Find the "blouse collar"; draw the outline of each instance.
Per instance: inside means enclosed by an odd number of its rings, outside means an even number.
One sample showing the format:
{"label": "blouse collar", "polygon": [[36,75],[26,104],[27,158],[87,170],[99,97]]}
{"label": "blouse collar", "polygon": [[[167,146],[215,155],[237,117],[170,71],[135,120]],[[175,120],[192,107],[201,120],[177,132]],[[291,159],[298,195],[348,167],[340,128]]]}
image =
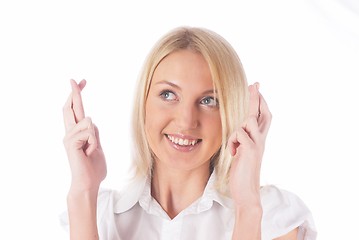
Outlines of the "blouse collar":
{"label": "blouse collar", "polygon": [[[163,214],[156,211],[159,209],[159,205],[155,199],[151,195],[151,180],[148,176],[147,178],[143,178],[134,180],[123,192],[121,192],[114,203],[114,212],[119,214],[125,212],[129,210],[138,203],[146,212],[156,214]],[[208,181],[203,194],[200,198],[183,211],[182,210],[181,215],[193,214],[197,214],[204,211],[209,210],[213,206],[213,202],[216,202],[225,208],[232,209],[234,208],[233,203],[231,199],[221,194],[215,189],[216,175],[215,170],[211,175]]]}

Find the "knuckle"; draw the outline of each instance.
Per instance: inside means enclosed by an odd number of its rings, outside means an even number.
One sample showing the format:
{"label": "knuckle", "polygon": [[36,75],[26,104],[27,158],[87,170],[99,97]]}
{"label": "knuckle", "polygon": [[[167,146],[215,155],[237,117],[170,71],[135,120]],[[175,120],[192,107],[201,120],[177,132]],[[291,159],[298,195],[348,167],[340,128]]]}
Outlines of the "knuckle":
{"label": "knuckle", "polygon": [[92,123],[92,121],[91,117],[85,117],[84,119],[88,122]]}
{"label": "knuckle", "polygon": [[89,117],[85,117],[83,120],[86,124],[89,128],[92,124],[92,119]]}
{"label": "knuckle", "polygon": [[70,145],[70,140],[68,136],[65,136],[63,139],[63,144],[66,150],[67,149],[68,149]]}
{"label": "knuckle", "polygon": [[96,136],[95,135],[94,130],[90,128],[86,130],[86,134],[87,134],[89,138],[92,137]]}

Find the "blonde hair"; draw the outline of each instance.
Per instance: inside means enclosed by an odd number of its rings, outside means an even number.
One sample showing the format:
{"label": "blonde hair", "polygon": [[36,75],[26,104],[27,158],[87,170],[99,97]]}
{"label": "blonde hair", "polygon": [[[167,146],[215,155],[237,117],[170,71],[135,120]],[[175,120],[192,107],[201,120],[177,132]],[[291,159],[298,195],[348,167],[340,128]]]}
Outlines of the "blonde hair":
{"label": "blonde hair", "polygon": [[222,126],[222,141],[221,146],[211,159],[211,167],[216,170],[217,177],[217,181],[216,185],[219,191],[223,193],[227,192],[229,174],[232,158],[228,150],[226,150],[227,139],[231,133],[240,127],[248,112],[248,94],[246,77],[240,60],[232,46],[222,37],[216,33],[207,29],[201,28],[181,27],[173,30],[162,37],[154,46],[147,57],[139,77],[134,106],[133,117],[133,138],[134,142],[133,157],[136,176],[146,176],[151,175],[153,166],[152,153],[147,141],[145,131],[145,104],[151,82],[154,72],[161,60],[173,52],[180,50],[188,49],[196,52],[202,54],[209,66],[215,88],[217,92]]}

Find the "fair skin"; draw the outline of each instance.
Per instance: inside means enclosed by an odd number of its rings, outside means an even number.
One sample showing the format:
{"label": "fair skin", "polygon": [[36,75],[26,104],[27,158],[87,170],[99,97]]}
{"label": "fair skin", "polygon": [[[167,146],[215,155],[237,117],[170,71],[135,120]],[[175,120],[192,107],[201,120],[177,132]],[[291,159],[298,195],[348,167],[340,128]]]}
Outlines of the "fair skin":
{"label": "fair skin", "polygon": [[[188,50],[184,50],[170,54],[158,66],[153,77],[146,104],[146,116],[145,120],[146,134],[150,146],[155,155],[152,188],[152,195],[167,213],[170,218],[174,218],[182,211],[202,195],[209,176],[210,157],[217,151],[221,143],[221,126],[220,115],[213,90],[213,84],[207,63],[201,55]],[[71,80],[72,92],[63,110],[66,133],[64,143],[69,159],[72,175],[72,180],[68,198],[68,206],[70,221],[70,239],[98,239],[96,220],[97,193],[101,182],[106,177],[106,169],[105,158],[101,147],[97,128],[84,113],[81,97],[81,91],[87,82],[82,81],[78,84]],[[258,84],[249,86],[250,96],[250,112],[249,117],[243,126],[239,126],[237,131],[232,134],[228,141],[228,149],[235,158],[230,173],[230,191],[236,207],[235,223],[233,235],[233,239],[261,239],[260,230],[262,214],[259,191],[259,178],[265,140],[270,124],[271,115],[265,102],[258,90]],[[296,229],[279,239],[296,239]],[[258,118],[258,110],[262,114]]]}
{"label": "fair skin", "polygon": [[193,54],[189,51],[172,53],[159,64],[154,74],[146,103],[146,116],[145,123],[147,139],[152,150],[155,154],[153,181],[152,188],[154,197],[168,214],[170,218],[174,218],[178,213],[200,197],[209,177],[209,158],[219,149],[221,142],[221,123],[218,107],[215,100],[212,80],[209,70],[208,65],[200,55]]}
{"label": "fair skin", "polygon": [[67,200],[70,226],[70,239],[74,240],[89,239],[98,239],[98,235],[96,219],[97,197],[98,191],[100,184],[106,175],[106,167],[105,158],[99,140],[98,128],[92,123],[91,119],[85,116],[84,110],[81,97],[81,90],[86,86],[86,81],[81,81],[78,85],[75,81],[71,80],[72,92],[64,106],[63,111],[66,134],[63,141],[68,157],[72,175],[72,180]]}

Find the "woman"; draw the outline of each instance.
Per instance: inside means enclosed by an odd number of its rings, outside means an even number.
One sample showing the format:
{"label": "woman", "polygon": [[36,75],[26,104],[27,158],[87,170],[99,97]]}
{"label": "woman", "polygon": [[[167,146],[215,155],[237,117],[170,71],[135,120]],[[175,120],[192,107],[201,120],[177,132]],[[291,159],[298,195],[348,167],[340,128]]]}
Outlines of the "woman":
{"label": "woman", "polygon": [[89,117],[85,117],[80,93],[87,83],[71,81],[72,92],[63,110],[66,132],[64,143],[69,159],[72,175],[72,181],[68,196],[68,215],[71,239],[252,239],[315,239],[316,234],[310,212],[297,196],[273,186],[260,187],[260,171],[266,136],[270,126],[271,114],[265,101],[259,91],[259,83],[248,86],[240,60],[228,42],[212,31],[198,28],[177,28],[162,37],[151,51],[144,65],[137,88],[133,118],[134,160],[136,175],[132,184],[124,191],[99,190],[101,182],[106,176],[105,158],[100,144],[98,130]]}

